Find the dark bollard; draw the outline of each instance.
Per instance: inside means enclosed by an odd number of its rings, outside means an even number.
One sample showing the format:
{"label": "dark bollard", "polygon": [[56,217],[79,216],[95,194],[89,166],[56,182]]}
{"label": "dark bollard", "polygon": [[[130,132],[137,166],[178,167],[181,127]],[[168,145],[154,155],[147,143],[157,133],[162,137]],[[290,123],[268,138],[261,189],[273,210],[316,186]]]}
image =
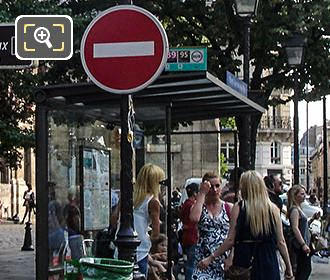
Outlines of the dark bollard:
{"label": "dark bollard", "polygon": [[25,232],[23,248],[22,246],[21,250],[24,251],[33,251],[34,249],[32,245],[31,227],[32,224],[29,222],[27,222],[25,228]]}

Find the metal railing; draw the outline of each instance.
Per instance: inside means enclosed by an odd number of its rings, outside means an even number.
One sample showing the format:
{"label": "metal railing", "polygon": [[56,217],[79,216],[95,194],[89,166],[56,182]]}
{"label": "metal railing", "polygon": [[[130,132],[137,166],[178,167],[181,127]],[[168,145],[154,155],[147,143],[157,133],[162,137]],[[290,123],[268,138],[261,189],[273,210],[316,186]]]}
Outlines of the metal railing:
{"label": "metal railing", "polygon": [[290,117],[279,117],[267,116],[263,116],[261,119],[259,126],[259,130],[275,129],[288,130],[292,130],[291,122]]}

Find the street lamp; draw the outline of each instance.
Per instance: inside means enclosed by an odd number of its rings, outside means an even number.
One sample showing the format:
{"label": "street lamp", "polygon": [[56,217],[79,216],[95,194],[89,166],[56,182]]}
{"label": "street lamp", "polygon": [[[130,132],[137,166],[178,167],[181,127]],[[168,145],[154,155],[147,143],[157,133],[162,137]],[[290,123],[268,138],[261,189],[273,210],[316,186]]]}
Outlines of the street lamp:
{"label": "street lamp", "polygon": [[294,75],[294,184],[299,184],[299,142],[298,135],[299,131],[298,120],[298,69],[302,63],[303,59],[305,40],[301,34],[296,33],[286,42],[285,48],[288,60],[289,67],[295,68]]}
{"label": "street lamp", "polygon": [[256,15],[258,4],[259,0],[235,0],[236,11],[237,15],[241,17],[245,17],[250,18]]}
{"label": "street lamp", "polygon": [[[251,20],[256,14],[259,0],[235,0],[235,5],[236,15],[242,20],[244,28],[243,66],[243,71],[244,81],[246,84],[249,93],[250,85],[249,80],[250,72],[249,74],[250,66],[249,62],[250,60],[250,36]],[[247,170],[251,168],[251,115],[242,117],[239,121],[240,125],[240,133],[238,134],[240,146],[239,151],[239,158],[240,166]]]}

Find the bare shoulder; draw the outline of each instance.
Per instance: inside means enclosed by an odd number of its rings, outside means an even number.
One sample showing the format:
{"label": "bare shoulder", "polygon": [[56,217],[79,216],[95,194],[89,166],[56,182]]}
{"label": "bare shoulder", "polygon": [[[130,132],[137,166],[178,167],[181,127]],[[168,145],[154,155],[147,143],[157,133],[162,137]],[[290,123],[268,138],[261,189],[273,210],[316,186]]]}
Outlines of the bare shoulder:
{"label": "bare shoulder", "polygon": [[290,217],[294,217],[299,216],[299,211],[297,207],[293,207],[289,210],[290,214]]}
{"label": "bare shoulder", "polygon": [[236,204],[232,204],[232,211],[238,214],[240,210],[240,207],[238,202],[234,203]]}
{"label": "bare shoulder", "polygon": [[234,206],[234,204],[229,202],[224,202],[227,203],[229,206],[230,210],[232,210]]}
{"label": "bare shoulder", "polygon": [[149,203],[148,206],[150,212],[152,212],[152,210],[159,210],[160,206],[160,201],[156,198],[152,198]]}

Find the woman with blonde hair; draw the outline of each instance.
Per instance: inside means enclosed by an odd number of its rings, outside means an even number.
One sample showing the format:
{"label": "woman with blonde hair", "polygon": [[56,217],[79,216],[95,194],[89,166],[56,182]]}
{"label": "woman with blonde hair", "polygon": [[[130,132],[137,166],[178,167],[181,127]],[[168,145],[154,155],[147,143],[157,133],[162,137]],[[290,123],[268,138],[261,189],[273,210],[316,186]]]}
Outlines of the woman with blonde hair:
{"label": "woman with blonde hair", "polygon": [[[138,173],[133,192],[134,220],[134,227],[138,234],[138,237],[141,242],[137,249],[137,260],[140,272],[145,275],[147,275],[148,256],[151,246],[151,239],[155,239],[158,238],[160,231],[160,203],[159,199],[160,187],[160,181],[164,180],[165,174],[163,170],[158,166],[150,163],[144,165]],[[152,230],[151,237],[149,236],[148,231],[150,223]]]}
{"label": "woman with blonde hair", "polygon": [[287,216],[290,221],[291,232],[289,240],[290,252],[291,254],[295,254],[290,258],[295,260],[297,265],[296,270],[295,279],[301,280],[304,279],[308,279],[311,273],[312,268],[311,265],[311,251],[309,246],[310,240],[309,224],[315,219],[319,217],[320,213],[315,213],[309,221],[304,213],[301,208],[301,204],[305,199],[305,188],[301,185],[294,185],[288,192],[288,207]]}
{"label": "woman with blonde hair", "polygon": [[240,184],[242,200],[234,205],[232,210],[229,233],[227,239],[209,256],[201,261],[198,265],[203,268],[205,268],[218,257],[222,255],[234,246],[235,247],[233,263],[233,268],[243,268],[250,269],[250,278],[243,278],[243,276],[239,279],[268,280],[280,280],[279,266],[276,254],[276,249],[278,248],[284,260],[286,267],[286,279],[293,279],[292,269],[285,241],[283,236],[282,227],[279,210],[270,200],[263,179],[259,173],[255,171],[248,171],[243,173],[240,180]]}

